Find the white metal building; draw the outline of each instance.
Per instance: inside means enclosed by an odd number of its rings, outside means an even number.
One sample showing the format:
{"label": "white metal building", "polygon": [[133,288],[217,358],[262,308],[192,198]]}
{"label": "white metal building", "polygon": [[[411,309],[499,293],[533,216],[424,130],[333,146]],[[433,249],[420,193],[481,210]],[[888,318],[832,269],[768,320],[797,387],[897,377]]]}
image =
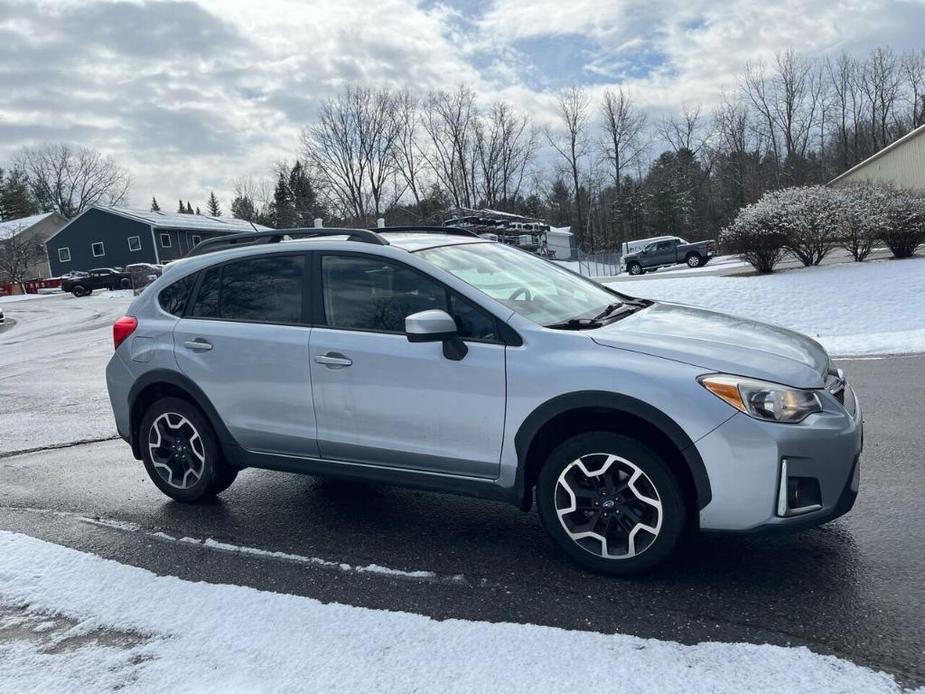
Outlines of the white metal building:
{"label": "white metal building", "polygon": [[843,185],[851,183],[877,183],[889,185],[899,189],[914,190],[925,192],[925,125],[922,125],[847,171],[831,181],[830,185]]}

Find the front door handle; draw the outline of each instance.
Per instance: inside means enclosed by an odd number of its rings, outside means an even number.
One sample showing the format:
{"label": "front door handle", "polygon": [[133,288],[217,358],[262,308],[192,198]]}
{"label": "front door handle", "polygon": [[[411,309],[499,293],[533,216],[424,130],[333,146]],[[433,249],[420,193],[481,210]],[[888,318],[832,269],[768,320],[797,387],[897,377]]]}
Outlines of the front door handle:
{"label": "front door handle", "polygon": [[213,349],[212,344],[198,337],[196,340],[190,340],[183,343],[185,348],[195,351],[208,351]]}
{"label": "front door handle", "polygon": [[352,365],[352,360],[340,353],[334,352],[330,352],[322,355],[316,355],[314,358],[315,362],[329,367],[330,368],[343,368]]}

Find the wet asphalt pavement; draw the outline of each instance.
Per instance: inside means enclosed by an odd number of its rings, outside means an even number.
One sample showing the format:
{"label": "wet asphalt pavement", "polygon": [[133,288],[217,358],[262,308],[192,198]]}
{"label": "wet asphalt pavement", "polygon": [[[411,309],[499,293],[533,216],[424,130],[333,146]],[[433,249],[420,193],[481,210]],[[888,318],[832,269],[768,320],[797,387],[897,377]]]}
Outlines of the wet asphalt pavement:
{"label": "wet asphalt pavement", "polygon": [[[802,645],[893,673],[906,685],[925,685],[925,420],[921,400],[925,387],[925,355],[840,362],[859,394],[865,412],[866,439],[860,495],[852,513],[822,528],[782,537],[701,535],[690,538],[680,558],[649,577],[633,580],[606,578],[581,570],[560,554],[541,529],[537,516],[499,503],[391,488],[380,488],[258,470],[246,470],[220,500],[206,506],[186,506],[170,501],[154,488],[123,442],[116,440],[0,457],[0,529],[16,531],[180,578],[237,584],[363,606],[415,612],[435,617],[524,622],[691,642],[710,640]],[[208,538],[232,545],[332,561],[330,565],[204,546]],[[397,577],[339,567],[339,563],[435,573],[422,578]]]}

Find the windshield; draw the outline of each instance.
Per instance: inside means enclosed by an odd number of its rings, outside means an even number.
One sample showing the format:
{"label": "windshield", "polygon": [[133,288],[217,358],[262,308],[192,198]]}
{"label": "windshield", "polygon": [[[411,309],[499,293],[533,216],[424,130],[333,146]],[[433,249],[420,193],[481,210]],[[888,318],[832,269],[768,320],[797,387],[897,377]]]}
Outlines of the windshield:
{"label": "windshield", "polygon": [[541,325],[553,325],[580,318],[591,318],[600,314],[609,306],[620,303],[620,297],[589,280],[558,267],[553,263],[531,254],[499,243],[475,243],[434,248],[417,252],[420,256],[502,303],[519,314]]}

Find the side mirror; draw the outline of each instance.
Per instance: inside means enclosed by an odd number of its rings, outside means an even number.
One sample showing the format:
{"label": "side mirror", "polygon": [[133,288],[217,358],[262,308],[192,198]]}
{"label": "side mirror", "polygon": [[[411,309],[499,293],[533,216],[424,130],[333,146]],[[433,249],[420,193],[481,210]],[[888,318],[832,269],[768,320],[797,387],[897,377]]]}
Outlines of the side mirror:
{"label": "side mirror", "polygon": [[444,357],[453,360],[460,360],[466,356],[468,349],[464,342],[459,338],[456,324],[453,318],[443,310],[437,309],[432,309],[411,314],[405,318],[405,331],[408,341],[413,343],[426,342],[442,342]]}

